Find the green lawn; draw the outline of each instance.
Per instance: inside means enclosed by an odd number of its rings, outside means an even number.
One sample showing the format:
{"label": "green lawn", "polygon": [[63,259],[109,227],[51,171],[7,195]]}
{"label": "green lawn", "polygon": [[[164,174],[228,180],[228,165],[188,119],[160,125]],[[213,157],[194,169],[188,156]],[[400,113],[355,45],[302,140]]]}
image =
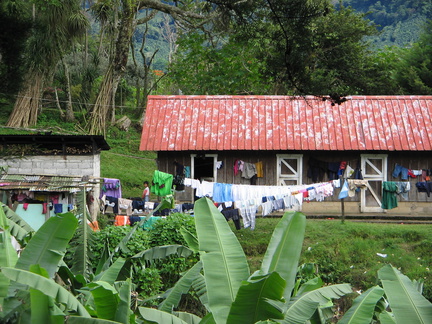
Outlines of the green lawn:
{"label": "green lawn", "polygon": [[[328,283],[350,283],[357,289],[364,290],[376,284],[377,272],[384,264],[389,263],[398,268],[406,275],[412,279],[425,279],[424,294],[428,299],[432,301],[432,254],[432,225],[418,225],[359,223],[347,221],[343,224],[338,220],[307,220],[307,224],[300,264],[305,263],[316,263],[319,275]],[[244,249],[251,267],[252,271],[258,269],[274,228],[279,220],[278,218],[257,218],[255,230],[246,229],[236,230],[231,223],[232,228]]]}

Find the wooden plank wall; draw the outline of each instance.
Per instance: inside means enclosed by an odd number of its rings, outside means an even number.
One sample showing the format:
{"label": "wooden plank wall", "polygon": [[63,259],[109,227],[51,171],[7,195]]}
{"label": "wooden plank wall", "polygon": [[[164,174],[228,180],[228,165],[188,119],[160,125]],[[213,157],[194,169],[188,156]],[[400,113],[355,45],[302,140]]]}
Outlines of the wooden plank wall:
{"label": "wooden plank wall", "polygon": [[[343,152],[323,151],[309,152],[289,152],[285,151],[281,152],[271,151],[225,151],[221,152],[205,152],[208,154],[218,154],[217,160],[223,162],[223,167],[218,170],[218,175],[217,182],[223,183],[242,184],[250,184],[250,180],[242,178],[240,173],[236,175],[234,173],[234,162],[238,159],[251,163],[262,161],[264,170],[264,178],[257,178],[257,185],[276,185],[277,169],[277,154],[303,154],[303,184],[311,184],[313,180],[307,177],[308,161],[310,157],[327,162],[333,162],[346,161],[352,168],[356,168],[358,162],[360,163],[360,153],[347,151]],[[387,177],[388,181],[402,181],[391,176],[396,163],[410,169],[432,169],[432,155],[428,152],[363,152],[366,154],[388,154],[388,172]],[[159,152],[157,164],[160,171],[175,174],[175,160],[186,166],[190,166],[191,162],[191,154],[195,154],[198,152]],[[426,193],[418,193],[415,185],[418,181],[422,181],[418,178],[409,178],[411,188],[408,201],[428,202],[432,201],[432,196],[428,198]],[[334,196],[325,199],[329,201],[338,201],[337,196],[340,190],[336,188]],[[358,194],[354,197],[345,199],[348,201],[359,201]],[[327,174],[321,181],[328,181]]]}

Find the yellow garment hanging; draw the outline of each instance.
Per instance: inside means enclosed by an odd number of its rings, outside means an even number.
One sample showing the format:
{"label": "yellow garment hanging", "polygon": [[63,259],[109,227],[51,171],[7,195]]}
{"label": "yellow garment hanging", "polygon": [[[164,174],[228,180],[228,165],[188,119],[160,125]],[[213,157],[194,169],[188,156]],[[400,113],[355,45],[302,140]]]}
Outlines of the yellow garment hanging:
{"label": "yellow garment hanging", "polygon": [[264,176],[263,171],[263,165],[262,161],[256,163],[255,164],[257,175],[258,178],[262,178]]}

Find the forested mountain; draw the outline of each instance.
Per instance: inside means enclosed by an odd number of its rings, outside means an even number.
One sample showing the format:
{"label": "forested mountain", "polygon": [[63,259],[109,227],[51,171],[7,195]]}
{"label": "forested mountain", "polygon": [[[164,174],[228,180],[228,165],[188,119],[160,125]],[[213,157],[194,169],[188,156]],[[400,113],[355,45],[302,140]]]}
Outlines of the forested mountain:
{"label": "forested mountain", "polygon": [[[380,33],[378,35],[370,37],[373,45],[377,48],[381,48],[394,45],[403,47],[411,45],[419,39],[419,35],[423,30],[427,20],[432,18],[432,2],[429,0],[393,0],[389,1],[361,0],[343,0],[343,6],[350,6],[359,12],[367,13],[366,17],[376,24]],[[337,5],[340,1],[335,1]]]}
{"label": "forested mountain", "polygon": [[[427,20],[432,18],[432,1],[428,0],[394,0],[390,1],[360,0],[343,0],[342,5],[346,7],[351,7],[357,12],[365,14],[365,18],[375,24],[378,31],[378,35],[366,36],[366,39],[371,42],[371,46],[375,49],[381,49],[388,46],[408,47],[418,40],[420,35],[424,30]],[[138,50],[141,46],[144,33],[147,33],[147,40],[146,47],[147,53],[153,53],[156,49],[159,53],[155,58],[154,65],[155,69],[167,71],[170,54],[173,50],[170,41],[171,32],[173,27],[173,20],[164,15],[160,14],[155,19],[151,21],[147,31],[143,27],[138,28],[134,36],[135,48],[137,51],[137,59],[141,60]],[[340,0],[334,0],[333,3],[337,8],[341,5]]]}

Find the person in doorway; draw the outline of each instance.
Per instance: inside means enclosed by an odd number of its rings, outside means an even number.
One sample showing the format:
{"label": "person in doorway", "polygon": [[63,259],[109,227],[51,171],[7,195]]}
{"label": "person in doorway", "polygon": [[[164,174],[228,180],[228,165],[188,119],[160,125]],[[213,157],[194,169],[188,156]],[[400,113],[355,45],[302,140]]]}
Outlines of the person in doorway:
{"label": "person in doorway", "polygon": [[143,192],[142,197],[144,200],[144,202],[149,202],[150,192],[149,184],[148,181],[144,181],[144,188]]}

